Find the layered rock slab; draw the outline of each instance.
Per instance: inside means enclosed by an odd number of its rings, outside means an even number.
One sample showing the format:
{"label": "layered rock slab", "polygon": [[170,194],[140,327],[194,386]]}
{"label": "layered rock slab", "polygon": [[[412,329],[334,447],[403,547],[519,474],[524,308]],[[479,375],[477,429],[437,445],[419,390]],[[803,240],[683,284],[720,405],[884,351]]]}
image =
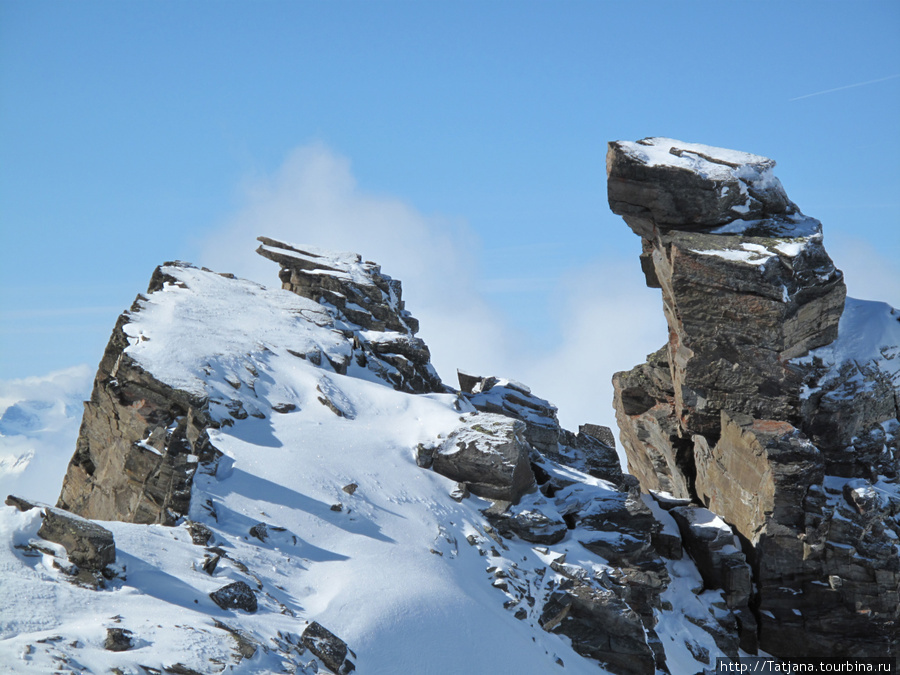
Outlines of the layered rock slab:
{"label": "layered rock slab", "polygon": [[279,275],[284,289],[314,301],[327,308],[331,315],[351,329],[355,350],[354,357],[360,366],[375,370],[398,390],[414,393],[441,392],[445,389],[430,362],[430,352],[423,340],[415,336],[420,324],[404,306],[401,282],[383,273],[379,265],[362,259],[358,254],[326,252],[312,247],[303,247],[259,236],[260,245],[256,252],[280,265]]}
{"label": "layered rock slab", "polygon": [[[846,516],[844,506],[826,486],[859,479],[885,499],[868,512],[875,523],[895,523],[898,502],[896,435],[899,377],[889,358],[898,348],[889,339],[865,354],[847,346],[857,333],[887,336],[889,322],[884,315],[865,324],[842,321],[845,293],[843,278],[823,248],[820,223],[801,214],[772,173],[774,162],[756,155],[653,137],[635,143],[611,142],[608,159],[610,205],[642,239],[641,263],[649,286],[661,288],[670,337],[665,349],[648,357],[648,363],[614,377],[616,410],[629,465],[645,489],[701,502],[735,528],[754,569],[760,647],[778,656],[891,654],[897,648],[898,590],[895,570],[899,556],[891,524],[880,534],[866,526],[862,511]],[[853,590],[835,592],[833,576],[840,567],[852,578]]]}

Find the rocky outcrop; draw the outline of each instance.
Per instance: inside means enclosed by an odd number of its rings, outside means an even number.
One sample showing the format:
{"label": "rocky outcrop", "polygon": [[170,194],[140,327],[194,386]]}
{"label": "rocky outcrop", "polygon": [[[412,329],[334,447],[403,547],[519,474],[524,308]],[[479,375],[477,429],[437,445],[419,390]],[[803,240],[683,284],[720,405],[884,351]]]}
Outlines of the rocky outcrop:
{"label": "rocky outcrop", "polygon": [[313,621],[306,627],[301,636],[301,644],[321,660],[323,664],[333,672],[342,675],[346,675],[355,670],[355,665],[347,657],[350,650],[345,642],[326,628],[317,622]]}
{"label": "rocky outcrop", "polygon": [[614,375],[616,413],[629,466],[645,490],[701,503],[736,531],[752,573],[756,592],[750,593],[745,564],[696,532],[696,511],[673,512],[681,527],[686,550],[696,559],[707,584],[726,589],[726,600],[739,617],[742,647],[752,649],[756,632],[760,648],[777,656],[884,656],[897,654],[900,613],[900,555],[896,535],[900,502],[896,432],[900,381],[894,362],[899,344],[859,340],[859,335],[889,336],[892,310],[847,301],[841,272],[834,267],[822,244],[821,224],[798,211],[772,172],[775,162],[755,155],[654,137],[639,142],[611,142],[607,161],[610,205],[642,239],[641,264],[649,286],[660,288],[670,336],[667,345],[631,371]]}
{"label": "rocky outcrop", "polygon": [[249,585],[243,581],[237,581],[222,587],[215,591],[210,593],[209,597],[220,607],[227,610],[232,609],[239,609],[249,613],[255,613],[258,608],[258,603],[255,595]]}
{"label": "rocky outcrop", "polygon": [[[141,310],[143,296],[139,296],[130,310],[119,317],[98,369],[90,399],[86,404],[78,440],[64,480],[57,506],[88,518],[171,525],[187,513],[190,501],[191,480],[200,462],[211,462],[218,452],[210,445],[206,429],[212,425],[208,410],[208,400],[169,385],[143,369],[126,351],[132,341],[124,330],[133,314]],[[173,280],[161,266],[154,272],[147,294],[160,291]]]}
{"label": "rocky outcrop", "polygon": [[609,427],[590,424],[581,425],[577,434],[561,428],[557,416],[557,408],[546,400],[534,395],[526,385],[514,381],[493,376],[481,377],[458,370],[461,396],[479,411],[498,414],[520,420],[525,423],[525,437],[535,452],[554,461],[576,468],[593,476],[616,483],[622,480],[622,471],[615,450],[615,440]]}
{"label": "rocky outcrop", "polygon": [[444,387],[430,362],[430,352],[423,340],[415,336],[420,324],[405,308],[400,281],[383,274],[377,264],[363,261],[358,254],[325,252],[311,247],[302,248],[265,237],[258,237],[261,244],[257,250],[260,255],[278,263],[281,268],[279,275],[283,288],[320,304],[336,319],[342,323],[340,327],[353,342],[355,364],[373,370],[399,390],[420,393],[444,391]]}

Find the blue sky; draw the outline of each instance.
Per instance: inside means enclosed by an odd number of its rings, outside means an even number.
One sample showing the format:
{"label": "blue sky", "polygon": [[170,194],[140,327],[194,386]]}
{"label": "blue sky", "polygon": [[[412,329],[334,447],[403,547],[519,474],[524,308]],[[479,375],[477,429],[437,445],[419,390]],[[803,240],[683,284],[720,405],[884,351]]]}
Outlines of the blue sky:
{"label": "blue sky", "polygon": [[409,307],[419,318],[443,378],[454,383],[454,367],[515,377],[586,421],[610,422],[608,380],[613,370],[629,368],[666,340],[657,291],[644,289],[638,266],[639,241],[605,203],[606,142],[660,135],[763,154],[778,161],[777,174],[800,209],[824,222],[827,249],[847,274],[851,294],[900,304],[900,3],[894,2],[343,2],[57,2],[0,0],[0,378],[18,378],[99,360],[117,315],[144,289],[156,264],[180,258],[276,284],[275,270],[251,252],[258,233],[360,253],[403,281]]}

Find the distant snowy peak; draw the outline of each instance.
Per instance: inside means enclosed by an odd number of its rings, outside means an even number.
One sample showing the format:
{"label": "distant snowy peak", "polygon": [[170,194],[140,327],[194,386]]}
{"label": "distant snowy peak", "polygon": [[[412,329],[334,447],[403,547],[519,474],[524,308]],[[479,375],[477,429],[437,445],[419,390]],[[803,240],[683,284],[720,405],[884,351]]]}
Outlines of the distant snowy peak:
{"label": "distant snowy peak", "polygon": [[78,430],[82,413],[82,403],[90,392],[92,374],[89,368],[85,365],[51,373],[46,376],[4,381],[0,381],[0,497],[15,488],[43,501],[51,502],[55,500]]}

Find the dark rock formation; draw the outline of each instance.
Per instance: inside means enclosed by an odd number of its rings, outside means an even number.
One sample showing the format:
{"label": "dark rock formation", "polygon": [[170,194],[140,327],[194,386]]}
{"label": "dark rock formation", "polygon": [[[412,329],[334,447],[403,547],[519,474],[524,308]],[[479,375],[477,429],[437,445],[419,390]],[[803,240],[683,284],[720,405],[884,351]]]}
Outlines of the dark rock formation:
{"label": "dark rock formation", "polygon": [[758,625],[759,648],[778,656],[886,656],[898,653],[900,563],[896,535],[900,505],[896,432],[900,382],[876,352],[872,357],[851,356],[850,337],[838,332],[839,322],[850,331],[880,330],[841,319],[845,304],[844,280],[823,248],[820,223],[800,213],[771,172],[775,162],[753,155],[657,138],[610,144],[608,159],[610,205],[642,239],[641,263],[649,286],[661,288],[669,333],[669,343],[642,365],[614,377],[616,411],[630,468],[645,489],[700,502],[736,531],[753,574],[754,594],[743,561],[696,530],[696,509],[674,509],[688,553],[696,560],[707,584],[726,589],[726,599],[738,619],[744,649],[753,648]]}
{"label": "dark rock formation", "polygon": [[104,641],[104,649],[115,652],[126,651],[134,648],[133,635],[130,630],[119,628],[108,628],[106,637]]}
{"label": "dark rock formation", "polygon": [[303,249],[265,237],[258,237],[261,245],[256,252],[282,266],[279,274],[283,288],[321,304],[337,319],[346,324],[347,336],[353,340],[355,361],[358,365],[375,371],[399,390],[417,393],[444,391],[444,387],[430,363],[430,352],[422,339],[414,336],[419,328],[418,321],[405,309],[400,281],[383,274],[376,263],[364,262],[358,254],[325,255],[314,249]]}
{"label": "dark rock formation", "polygon": [[[209,442],[206,430],[211,424],[206,400],[185,391],[165,384],[137,364],[126,351],[130,343],[124,329],[133,313],[141,310],[142,297],[140,295],[130,310],[119,317],[98,369],[90,400],[86,404],[78,440],[64,480],[57,506],[88,518],[171,525],[188,512],[191,482],[199,462],[213,460],[218,453]],[[153,274],[147,293],[159,292],[172,279],[161,266]]]}
{"label": "dark rock formation", "polygon": [[253,591],[248,584],[242,581],[238,581],[227,585],[209,594],[210,598],[222,609],[239,609],[251,613],[257,612],[258,607],[257,599]]}
{"label": "dark rock formation", "polygon": [[[666,534],[640,496],[636,480],[622,474],[609,428],[582,424],[577,435],[560,427],[553,404],[534,395],[526,385],[495,377],[479,377],[459,371],[461,397],[484,414],[462,419],[503,416],[514,421],[523,432],[538,489],[511,503],[493,494],[480,494],[497,500],[482,512],[493,527],[492,536],[519,539],[548,547],[564,541],[570,531],[582,547],[610,567],[599,577],[594,568],[565,562],[565,555],[549,565],[563,580],[541,603],[537,622],[545,630],[567,636],[578,653],[601,662],[609,671],[625,675],[652,673],[665,666],[665,653],[655,628],[662,605],[660,597],[670,581],[662,553],[681,558],[681,541],[676,534]],[[571,467],[614,484],[608,488],[588,488],[559,473],[558,466]],[[508,579],[499,579],[494,585],[517,598]],[[736,647],[725,652],[736,656]]]}
{"label": "dark rock formation", "polygon": [[347,657],[349,651],[347,643],[317,622],[313,621],[306,627],[301,636],[301,643],[305,647],[322,661],[325,666],[335,673],[345,675],[355,670],[355,666]]}
{"label": "dark rock formation", "polygon": [[513,507],[503,502],[496,502],[493,506],[483,511],[484,515],[499,534],[509,538],[516,536],[531,543],[552,545],[561,541],[565,536],[568,530],[566,523],[561,519],[557,520],[549,517],[536,508],[519,508]]}
{"label": "dark rock formation", "polygon": [[[234,389],[231,393],[174,385],[145,370],[129,349],[147,337],[129,334],[130,326],[155,304],[158,294],[173,289],[188,291],[198,276],[214,277],[221,283],[246,283],[183,263],[168,263],[154,270],[146,296],[138,296],[130,310],[119,317],[98,369],[90,401],[86,403],[79,438],[62,487],[57,506],[89,518],[172,525],[188,512],[193,477],[199,466],[214,462],[220,454],[209,442],[207,430],[251,417],[265,418],[264,406],[254,399],[253,380],[259,375],[251,358],[244,365],[249,377],[228,371],[228,366],[205,365],[207,370],[222,367],[224,380]],[[418,394],[445,390],[430,362],[430,353],[422,340],[414,336],[419,323],[403,308],[400,283],[381,273],[377,265],[361,262],[359,256],[336,254],[326,257],[262,237],[259,253],[280,263],[284,288],[315,302],[310,307],[296,310],[307,321],[330,328],[331,343],[323,344],[299,338],[294,354],[320,368],[341,374],[363,368],[400,390]],[[353,418],[354,410],[323,380],[319,386],[319,401],[341,417]],[[266,407],[286,415],[293,407],[277,402]]]}

